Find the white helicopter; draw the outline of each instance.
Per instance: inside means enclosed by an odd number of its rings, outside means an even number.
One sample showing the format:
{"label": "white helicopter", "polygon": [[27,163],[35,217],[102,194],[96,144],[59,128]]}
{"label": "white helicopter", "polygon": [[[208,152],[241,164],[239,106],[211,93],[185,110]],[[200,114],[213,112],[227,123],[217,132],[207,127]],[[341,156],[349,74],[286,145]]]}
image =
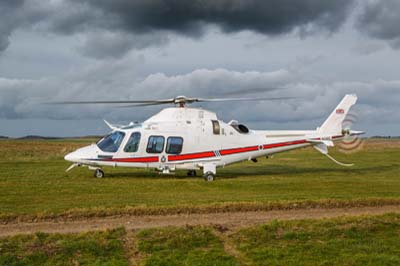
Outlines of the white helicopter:
{"label": "white helicopter", "polygon": [[196,176],[196,170],[202,170],[205,181],[214,181],[217,169],[240,161],[251,160],[256,162],[258,157],[265,156],[270,156],[276,153],[287,151],[308,146],[312,146],[318,151],[325,155],[336,163],[343,166],[352,166],[352,164],[346,164],[339,162],[328,154],[328,147],[334,146],[333,141],[349,136],[361,135],[365,132],[342,128],[342,124],[351,107],[357,102],[357,95],[346,95],[323,124],[315,130],[273,130],[252,130],[234,120],[226,123],[218,119],[214,112],[197,108],[188,108],[187,104],[198,102],[208,102],[254,100],[280,100],[284,98],[268,98],[264,99],[244,98],[213,99],[193,98],[181,96],[172,99],[148,101],[97,101],[61,102],[65,104],[130,104],[130,106],[142,106],[174,103],[176,107],[166,108],[142,123],[132,123],[122,126],[113,125],[104,121],[111,128],[112,132],[94,144],[79,149],[66,155],[65,160],[73,162],[66,172],[77,166],[86,166],[93,170],[95,177],[101,178],[105,175],[102,166],[123,167],[136,167],[157,169],[161,173],[168,174],[178,169],[187,169],[189,176]]}

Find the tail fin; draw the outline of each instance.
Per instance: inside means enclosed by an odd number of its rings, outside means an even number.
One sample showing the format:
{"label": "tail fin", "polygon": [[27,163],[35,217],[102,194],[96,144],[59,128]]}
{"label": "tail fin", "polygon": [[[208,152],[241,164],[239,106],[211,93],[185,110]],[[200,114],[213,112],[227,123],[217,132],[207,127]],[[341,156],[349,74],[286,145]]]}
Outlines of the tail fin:
{"label": "tail fin", "polygon": [[316,130],[320,133],[332,135],[338,135],[342,134],[342,122],[343,122],[351,107],[355,104],[357,100],[357,96],[354,94],[347,94],[335,109],[324,123]]}

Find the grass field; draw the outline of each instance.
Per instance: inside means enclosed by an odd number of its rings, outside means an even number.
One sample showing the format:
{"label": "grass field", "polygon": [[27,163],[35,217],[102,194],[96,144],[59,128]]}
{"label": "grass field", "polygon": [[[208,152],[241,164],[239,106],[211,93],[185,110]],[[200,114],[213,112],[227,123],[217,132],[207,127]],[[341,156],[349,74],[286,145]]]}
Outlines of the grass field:
{"label": "grass field", "polygon": [[170,228],[156,229],[152,229],[141,231],[137,234],[138,250],[144,254],[144,261],[146,265],[227,265],[237,265],[235,258],[225,253],[223,243],[213,232],[211,228],[202,227]]}
{"label": "grass field", "polygon": [[398,215],[385,215],[387,216],[357,218],[335,219],[320,221],[298,221],[274,222],[261,226],[242,230],[233,236],[239,250],[255,265],[400,265],[400,221]]}
{"label": "grass field", "polygon": [[0,238],[0,265],[124,265],[244,265],[343,265],[361,266],[370,265],[400,265],[400,215],[388,214],[381,216],[368,216],[356,218],[342,218],[322,220],[277,221],[232,232],[218,227],[194,227],[151,229],[128,232],[123,228],[102,232],[93,232],[81,234],[69,234],[63,235],[38,233],[34,235],[29,235]]}
{"label": "grass field", "polygon": [[39,233],[32,235],[22,235],[0,239],[0,265],[9,266],[19,265],[34,266],[42,266],[46,265],[50,266],[57,265],[116,265],[127,265],[126,257],[122,239],[126,233],[122,228],[103,232],[92,232],[80,234],[49,234]]}
{"label": "grass field", "polygon": [[227,167],[218,171],[218,179],[212,183],[204,182],[202,178],[187,178],[185,172],[178,172],[176,176],[159,175],[151,170],[127,168],[105,168],[107,178],[101,179],[94,178],[91,171],[84,168],[75,169],[68,173],[63,172],[70,164],[62,159],[66,153],[89,143],[89,140],[50,140],[46,141],[2,140],[0,144],[0,215],[10,215],[50,213],[58,214],[78,210],[95,210],[124,208],[128,206],[133,207],[148,208],[186,206],[206,206],[216,204],[239,203],[255,203],[259,204],[290,201],[315,200],[337,200],[400,199],[400,140],[367,140],[361,152],[347,155],[339,153],[332,148],[332,155],[342,161],[355,163],[355,167],[347,168],[336,165],[313,149],[309,148],[276,155],[273,159],[262,159],[257,163],[245,162]]}

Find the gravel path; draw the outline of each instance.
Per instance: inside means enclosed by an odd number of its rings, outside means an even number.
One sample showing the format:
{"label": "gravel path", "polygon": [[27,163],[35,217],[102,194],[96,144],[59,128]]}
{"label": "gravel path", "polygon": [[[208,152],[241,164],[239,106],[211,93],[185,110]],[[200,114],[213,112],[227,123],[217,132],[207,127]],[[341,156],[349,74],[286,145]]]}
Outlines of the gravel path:
{"label": "gravel path", "polygon": [[388,206],[348,208],[324,209],[320,208],[312,209],[286,210],[246,212],[211,213],[207,214],[172,215],[132,216],[115,217],[93,218],[82,220],[62,222],[45,222],[23,223],[12,223],[4,225],[0,225],[0,236],[9,236],[19,234],[28,234],[37,232],[56,233],[73,233],[98,230],[103,230],[123,226],[128,230],[172,226],[199,225],[220,225],[231,229],[245,227],[264,223],[275,219],[282,220],[305,219],[316,219],[331,218],[343,216],[377,215],[387,213],[400,213],[400,205],[393,206]]}

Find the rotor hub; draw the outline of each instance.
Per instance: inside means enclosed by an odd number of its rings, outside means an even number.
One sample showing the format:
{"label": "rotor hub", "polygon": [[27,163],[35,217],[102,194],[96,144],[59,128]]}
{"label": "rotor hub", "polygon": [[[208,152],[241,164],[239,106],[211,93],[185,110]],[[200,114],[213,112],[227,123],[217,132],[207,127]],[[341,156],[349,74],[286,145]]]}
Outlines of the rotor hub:
{"label": "rotor hub", "polygon": [[178,106],[181,107],[186,107],[184,106],[188,103],[192,103],[197,101],[199,100],[195,98],[191,98],[181,95],[182,96],[178,96],[173,99],[174,104],[180,105]]}

